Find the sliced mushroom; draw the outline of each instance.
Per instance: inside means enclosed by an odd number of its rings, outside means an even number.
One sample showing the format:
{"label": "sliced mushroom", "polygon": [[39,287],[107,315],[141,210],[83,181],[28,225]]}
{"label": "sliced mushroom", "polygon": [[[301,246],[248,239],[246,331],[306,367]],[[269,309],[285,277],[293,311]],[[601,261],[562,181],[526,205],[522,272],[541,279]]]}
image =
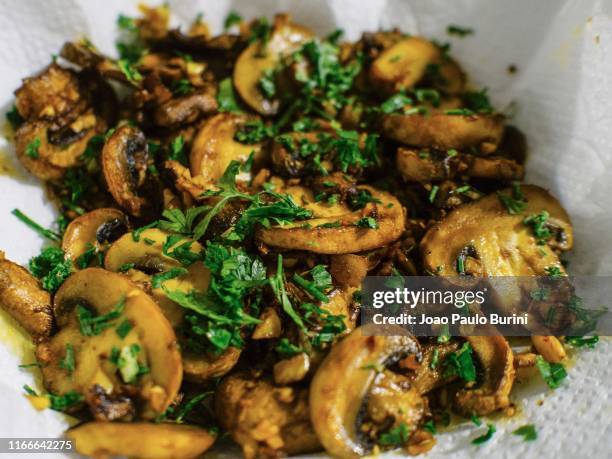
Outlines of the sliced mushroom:
{"label": "sliced mushroom", "polygon": [[416,390],[421,394],[426,394],[439,387],[452,379],[452,377],[444,376],[444,370],[441,363],[449,354],[458,350],[460,344],[456,341],[451,341],[444,344],[428,344],[423,346],[423,358],[419,365],[409,377]]}
{"label": "sliced mushroom", "polygon": [[198,457],[206,451],[214,442],[216,438],[210,431],[195,426],[163,423],[149,423],[141,422],[127,423],[98,421],[81,424],[68,430],[66,434],[67,438],[73,441],[76,451],[80,454],[90,457],[109,457],[122,456],[152,459],[186,459]]}
{"label": "sliced mushroom", "polygon": [[[421,251],[425,269],[443,276],[457,276],[457,258],[461,255],[467,259],[468,265],[464,263],[465,273],[486,276],[523,276],[544,275],[547,267],[559,264],[558,257],[549,245],[565,250],[570,249],[573,243],[573,233],[570,218],[557,200],[543,189],[532,185],[524,185],[519,188],[526,201],[526,209],[515,214],[510,214],[496,194],[489,195],[473,203],[465,204],[452,211],[441,221],[430,228],[421,241]],[[538,245],[531,229],[522,222],[526,216],[539,213],[544,210],[549,214],[548,224],[554,227],[555,237],[546,245]],[[510,189],[500,192],[509,197],[513,194]],[[470,262],[474,268],[473,272],[468,266]]]}
{"label": "sliced mushroom", "polygon": [[219,355],[214,355],[183,353],[183,366],[186,379],[193,382],[199,383],[223,376],[229,372],[236,364],[241,354],[241,350],[233,347],[230,347]]}
{"label": "sliced mushroom", "polygon": [[434,147],[442,150],[455,149],[462,149],[472,147],[480,148],[482,153],[491,153],[495,151],[502,137],[504,116],[496,114],[453,115],[442,112],[433,112],[427,115],[415,114],[391,114],[383,116],[381,126],[382,134],[391,139],[410,146],[423,147]]}
{"label": "sliced mushroom", "polygon": [[55,64],[51,64],[39,74],[33,77],[25,79],[22,86],[15,92],[17,109],[22,117],[27,120],[44,120],[51,121],[69,114],[83,99],[80,91],[78,77],[74,71],[64,69]]}
{"label": "sliced mushroom", "polygon": [[[431,42],[420,37],[413,36],[401,39],[381,52],[370,66],[369,78],[376,85],[380,85],[385,92],[392,94],[401,90],[410,89],[424,79],[432,79],[432,85],[444,90],[449,94],[458,94],[463,90],[465,83],[465,76],[457,64],[441,52],[440,48]],[[428,75],[432,68],[436,69],[436,75]]]}
{"label": "sliced mushroom", "polygon": [[190,166],[192,178],[202,177],[203,182],[208,185],[214,185],[223,174],[229,164],[233,160],[245,162],[253,152],[255,159],[261,159],[261,144],[255,144],[247,145],[234,140],[234,136],[241,126],[251,119],[247,116],[228,113],[221,113],[209,119],[199,131],[194,141],[190,156]]}
{"label": "sliced mushroom", "polygon": [[[364,438],[360,426],[364,412],[363,408],[374,385],[378,374],[377,369],[392,364],[409,355],[413,355],[420,359],[420,350],[418,342],[411,336],[368,336],[367,326],[355,329],[352,333],[335,345],[317,370],[310,386],[310,414],[316,434],[328,453],[338,458],[357,458],[370,453],[373,445]],[[420,398],[410,396],[415,404],[410,406],[403,406],[404,410],[420,410],[423,402]]]}
{"label": "sliced mushroom", "polygon": [[215,409],[217,416],[223,427],[229,431],[233,439],[242,447],[244,458],[251,459],[262,456],[273,457],[281,455],[294,455],[319,451],[321,447],[318,438],[312,428],[308,410],[308,392],[304,389],[285,386],[275,386],[266,380],[253,380],[242,374],[235,374],[224,379],[215,392]]}
{"label": "sliced mushroom", "polygon": [[[380,203],[369,202],[362,210],[352,211],[345,203],[329,204],[316,201],[311,191],[303,187],[294,186],[284,189],[297,204],[311,211],[314,217],[282,226],[273,226],[269,228],[260,228],[257,233],[257,238],[266,245],[286,250],[300,250],[326,254],[337,254],[354,253],[369,250],[386,245],[398,239],[404,230],[405,211],[397,199],[389,193],[377,190],[368,186],[358,187],[370,192],[373,198],[378,199]],[[360,226],[364,218],[371,218],[376,221],[377,229]]]}
{"label": "sliced mushroom", "polygon": [[510,402],[509,397],[515,377],[514,358],[512,350],[504,337],[497,335],[495,336],[473,336],[467,338],[479,363],[482,373],[476,387],[472,388],[459,390],[455,396],[455,409],[464,416],[484,416],[509,406]]}
{"label": "sliced mushroom", "polygon": [[67,227],[62,240],[62,248],[69,259],[76,260],[92,247],[100,251],[104,251],[106,244],[113,242],[126,232],[128,231],[128,223],[127,218],[124,213],[117,209],[109,208],[100,208],[87,213],[74,219]]}
{"label": "sliced mushroom", "polygon": [[[186,238],[179,238],[168,247],[165,247],[170,235],[158,229],[148,229],[140,233],[136,239],[133,232],[126,234],[113,243],[106,253],[104,265],[108,271],[119,272],[129,268],[128,275],[135,274],[132,280],[151,282],[150,276],[184,266],[179,261],[169,255],[179,246],[188,245],[190,251],[196,259],[202,250],[201,244]],[[182,320],[184,309],[167,298],[164,288],[173,291],[177,290],[187,293],[194,289],[200,292],[206,292],[211,274],[201,261],[196,261],[186,268],[186,272],[174,278],[164,281],[162,286],[155,288],[151,286],[151,295],[160,306],[164,314],[174,328],[178,328]],[[137,270],[140,274],[132,273]]]}
{"label": "sliced mushroom", "polygon": [[[102,386],[108,394],[124,394],[136,399],[142,419],[150,419],[164,412],[177,395],[182,379],[182,366],[176,338],[171,326],[155,302],[133,283],[123,276],[98,268],[88,268],[74,274],[65,281],[54,298],[54,310],[59,332],[38,345],[36,353],[38,361],[42,364],[43,383],[49,392],[60,395],[75,391],[80,394],[85,394],[97,385]],[[116,328],[125,323],[122,334]],[[148,371],[140,370],[146,367]]]}
{"label": "sliced mushroom", "polygon": [[269,100],[262,93],[259,86],[261,79],[267,71],[273,71],[282,58],[297,50],[302,44],[313,36],[312,32],[305,27],[292,23],[288,15],[276,15],[268,42],[257,41],[248,46],[239,56],[234,67],[233,80],[236,89],[243,100],[254,110],[263,115],[273,115],[277,113],[280,103],[276,100]]}
{"label": "sliced mushroom", "polygon": [[159,201],[158,197],[159,189],[155,187],[148,176],[148,148],[145,136],[139,129],[128,125],[124,125],[116,130],[107,140],[102,151],[102,165],[104,174],[110,193],[120,206],[133,216],[139,217],[156,212]]}
{"label": "sliced mushroom", "polygon": [[18,158],[25,168],[34,175],[44,180],[59,179],[63,174],[65,168],[76,166],[85,150],[89,141],[93,136],[102,132],[106,129],[106,123],[94,114],[93,110],[89,110],[75,119],[72,123],[61,129],[52,128],[51,123],[44,121],[32,121],[23,123],[15,134],[16,152]]}
{"label": "sliced mushroom", "polygon": [[450,157],[444,153],[438,157],[434,156],[434,152],[404,148],[398,148],[396,163],[399,172],[406,181],[427,183],[426,182],[450,179],[458,175],[507,181],[514,180],[521,180],[524,175],[524,167],[515,161],[506,158],[494,156],[483,157],[472,155],[460,154]]}
{"label": "sliced mushroom", "polygon": [[0,250],[0,306],[6,311],[36,340],[47,337],[51,334],[53,326],[53,318],[51,306],[51,299],[49,293],[41,288],[38,281],[24,268],[4,258],[4,253]]}
{"label": "sliced mushroom", "polygon": [[173,99],[158,106],[155,110],[153,116],[156,125],[164,127],[173,127],[194,122],[199,118],[216,112],[218,107],[216,99],[213,94],[207,91],[200,91]]}

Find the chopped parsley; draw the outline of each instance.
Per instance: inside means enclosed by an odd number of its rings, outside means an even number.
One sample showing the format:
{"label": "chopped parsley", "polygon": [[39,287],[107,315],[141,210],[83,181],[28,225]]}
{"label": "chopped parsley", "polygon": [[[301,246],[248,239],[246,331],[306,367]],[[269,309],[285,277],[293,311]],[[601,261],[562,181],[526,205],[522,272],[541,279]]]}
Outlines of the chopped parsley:
{"label": "chopped parsley", "polygon": [[512,432],[515,435],[522,437],[524,441],[533,441],[537,439],[537,432],[533,424],[528,424],[518,428]]}
{"label": "chopped parsley", "polygon": [[72,374],[75,369],[75,358],[73,346],[69,343],[70,344],[66,344],[66,348],[64,358],[60,360],[59,365],[60,368],[66,370],[68,374]]}
{"label": "chopped parsley", "polygon": [[62,284],[72,273],[72,264],[71,260],[66,258],[64,252],[60,249],[56,247],[49,247],[42,250],[40,254],[29,260],[29,269],[34,276],[41,280],[41,284],[44,289],[52,293],[56,292]]}
{"label": "chopped parsley", "polygon": [[450,35],[455,35],[461,37],[463,37],[474,34],[474,30],[475,29],[458,26],[458,25],[451,24],[447,26],[447,33]]}
{"label": "chopped parsley", "polygon": [[276,346],[275,350],[281,358],[286,359],[304,352],[304,350],[299,346],[293,344],[286,338],[282,338]]}
{"label": "chopped parsley", "polygon": [[129,333],[132,330],[133,326],[131,322],[127,319],[126,319],[120,323],[115,329],[116,334],[122,339],[124,339]]}
{"label": "chopped parsley", "polygon": [[195,221],[199,216],[211,208],[207,206],[202,206],[198,207],[190,207],[184,213],[181,209],[175,208],[170,209],[165,209],[162,214],[163,219],[159,221],[157,226],[162,230],[189,236],[193,235]]}
{"label": "chopped parsley", "polygon": [[354,225],[360,228],[376,229],[380,228],[379,227],[377,220],[373,217],[363,217],[354,223]]}
{"label": "chopped parsley", "polygon": [[496,431],[496,429],[494,425],[489,423],[488,425],[487,423],[487,429],[486,433],[480,436],[473,439],[471,443],[475,445],[480,445],[485,443],[491,439]]}
{"label": "chopped parsley", "polygon": [[124,346],[119,352],[115,347],[112,359],[117,366],[121,375],[123,381],[128,384],[134,383],[139,376],[149,373],[150,369],[138,361],[138,356],[142,348],[136,343],[134,343],[128,346]]}
{"label": "chopped parsley", "polygon": [[246,144],[256,144],[268,138],[273,138],[276,134],[276,129],[272,126],[266,126],[266,124],[259,120],[248,121],[241,126],[236,132],[234,136],[234,140]]}
{"label": "chopped parsley", "polygon": [[180,267],[175,267],[167,271],[159,274],[156,274],[152,277],[151,284],[153,288],[161,288],[164,282],[168,280],[173,279],[187,273],[187,269]]}
{"label": "chopped parsley", "polygon": [[233,27],[233,26],[238,25],[240,24],[242,20],[242,16],[236,12],[237,11],[232,10],[225,19],[224,22],[224,30],[227,31]]}
{"label": "chopped parsley", "polygon": [[81,305],[77,305],[76,310],[78,322],[80,327],[80,331],[83,336],[97,336],[103,331],[111,326],[113,321],[121,317],[125,306],[125,299],[122,299],[110,312],[100,315],[96,315],[88,308]]}
{"label": "chopped parsley", "polygon": [[549,215],[546,210],[542,210],[540,213],[536,214],[526,217],[523,221],[524,224],[530,226],[535,237],[538,245],[545,245],[547,241],[551,239],[553,235],[548,226],[547,222]]}
{"label": "chopped parsley", "polygon": [[407,425],[403,422],[390,429],[386,432],[380,435],[378,442],[379,445],[384,446],[395,447],[404,445],[408,441],[409,435],[409,430]]}
{"label": "chopped parsley", "polygon": [[472,382],[476,380],[476,371],[472,357],[472,350],[471,345],[467,342],[465,342],[459,351],[449,354],[445,359],[443,363],[444,371],[444,377],[457,376],[467,382]]}
{"label": "chopped parsley", "polygon": [[29,142],[26,146],[25,151],[25,155],[33,159],[38,159],[39,157],[39,148],[41,144],[40,138],[36,138]]}
{"label": "chopped parsley", "polygon": [[551,389],[555,389],[559,387],[562,381],[567,377],[567,373],[563,365],[559,363],[550,363],[545,360],[542,356],[538,355],[536,358],[536,365],[542,377],[546,383]]}
{"label": "chopped parsley", "polygon": [[466,105],[468,109],[476,113],[492,113],[494,110],[490,102],[489,98],[487,94],[487,88],[484,88],[480,91],[470,91],[466,92],[463,96],[463,100]]}
{"label": "chopped parsley", "polygon": [[574,347],[588,347],[589,349],[593,349],[599,341],[599,336],[595,335],[594,336],[586,337],[570,336],[566,337],[566,342]]}
{"label": "chopped parsley", "polygon": [[499,192],[496,193],[500,201],[504,206],[509,214],[513,215],[518,214],[525,211],[527,207],[527,203],[520,187],[519,183],[514,183],[512,188],[512,192],[510,196]]}
{"label": "chopped parsley", "polygon": [[380,109],[381,113],[389,114],[397,112],[403,110],[406,105],[412,105],[412,99],[403,92],[399,92],[389,98],[381,104]]}
{"label": "chopped parsley", "polygon": [[219,90],[217,96],[217,100],[219,107],[219,111],[224,112],[239,112],[241,111],[235,96],[233,86],[232,79],[228,77],[222,80],[219,84]]}

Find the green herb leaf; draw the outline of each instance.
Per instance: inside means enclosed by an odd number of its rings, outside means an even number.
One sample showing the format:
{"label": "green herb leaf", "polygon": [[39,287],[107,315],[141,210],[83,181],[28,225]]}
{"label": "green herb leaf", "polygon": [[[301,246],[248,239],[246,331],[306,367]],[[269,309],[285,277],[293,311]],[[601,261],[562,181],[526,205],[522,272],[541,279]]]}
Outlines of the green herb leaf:
{"label": "green herb leaf", "polygon": [[121,317],[125,306],[125,299],[122,299],[110,312],[100,315],[95,316],[91,310],[81,305],[77,305],[76,310],[80,328],[80,331],[83,336],[97,336],[104,330],[108,328],[112,325],[112,322]]}
{"label": "green herb leaf", "polygon": [[519,184],[515,182],[513,185],[512,192],[511,196],[498,192],[497,193],[498,198],[504,206],[509,214],[513,215],[521,213],[525,211],[527,207],[527,203],[524,196],[522,192]]}
{"label": "green herb leaf", "polygon": [[29,268],[33,275],[41,280],[42,287],[53,294],[72,273],[72,263],[70,259],[65,258],[65,254],[61,249],[54,247],[49,247],[42,250],[40,254],[29,260]]}
{"label": "green herb leaf", "polygon": [[217,101],[219,105],[219,111],[224,112],[239,112],[241,111],[236,99],[233,86],[232,79],[228,77],[222,80],[219,84],[219,90],[217,96]]}
{"label": "green herb leaf", "polygon": [[547,221],[549,217],[548,211],[542,210],[540,213],[526,217],[523,221],[524,224],[530,226],[536,239],[537,245],[545,245],[547,241],[551,239],[553,235],[549,228]]}
{"label": "green herb leaf", "polygon": [[487,430],[485,434],[474,439],[473,439],[471,443],[475,445],[480,445],[484,443],[485,443],[491,439],[496,431],[495,425],[491,424],[487,424]]}
{"label": "green herb leaf", "polygon": [[563,365],[559,363],[550,363],[545,360],[542,356],[538,355],[536,358],[536,365],[542,377],[547,384],[551,389],[555,389],[559,387],[562,381],[567,377],[567,373]]}
{"label": "green herb leaf", "polygon": [[566,342],[574,347],[588,347],[589,349],[593,349],[599,341],[599,336],[595,335],[596,336],[584,337],[570,336],[566,337]]}
{"label": "green herb leaf", "polygon": [[164,282],[168,280],[173,279],[182,275],[187,274],[188,270],[182,267],[175,267],[163,273],[157,274],[152,277],[151,284],[154,289],[161,288]]}
{"label": "green herb leaf", "polygon": [[64,358],[60,360],[59,365],[60,368],[66,370],[68,374],[72,374],[75,369],[75,359],[74,350],[72,344],[66,344],[66,348]]}
{"label": "green herb leaf", "polygon": [[450,35],[455,35],[461,37],[463,37],[474,34],[474,30],[471,28],[467,28],[456,25],[448,25],[447,29],[447,33]]}
{"label": "green herb leaf", "polygon": [[397,426],[392,428],[388,431],[380,435],[378,442],[379,445],[386,446],[395,447],[404,445],[408,440],[409,436],[409,430],[407,426],[403,421]]}
{"label": "green herb leaf", "polygon": [[18,209],[13,209],[11,213],[30,228],[36,232],[43,237],[44,237],[55,242],[61,241],[61,235],[49,229],[43,227],[34,221]]}
{"label": "green herb leaf", "polygon": [[26,145],[25,151],[25,155],[29,157],[30,158],[35,159],[39,158],[39,148],[41,144],[40,138],[36,138],[30,142]]}
{"label": "green herb leaf", "polygon": [[232,10],[225,19],[224,24],[224,30],[226,31],[233,27],[234,25],[238,25],[240,24],[242,20],[242,16],[236,12],[237,11]]}
{"label": "green herb leaf", "polygon": [[6,113],[6,117],[11,126],[13,130],[15,130],[21,126],[25,120],[22,118],[17,109],[15,105],[13,105],[10,111]]}
{"label": "green herb leaf", "polygon": [[467,382],[472,382],[476,380],[476,371],[472,357],[472,349],[469,343],[465,342],[459,351],[449,354],[445,359],[443,363],[444,371],[444,377],[452,376],[455,375]]}
{"label": "green herb leaf", "polygon": [[122,339],[124,339],[129,333],[132,330],[133,326],[131,322],[127,319],[126,319],[120,323],[116,328],[115,331],[118,336]]}
{"label": "green herb leaf", "polygon": [[378,223],[374,217],[363,217],[354,223],[354,225],[361,228],[378,229],[379,227]]}
{"label": "green herb leaf", "polygon": [[275,348],[275,350],[281,358],[286,359],[305,351],[300,347],[291,343],[287,338],[282,338],[279,342]]}
{"label": "green herb leaf", "polygon": [[537,432],[533,424],[528,424],[518,428],[511,433],[518,436],[522,436],[524,441],[533,441],[537,439]]}

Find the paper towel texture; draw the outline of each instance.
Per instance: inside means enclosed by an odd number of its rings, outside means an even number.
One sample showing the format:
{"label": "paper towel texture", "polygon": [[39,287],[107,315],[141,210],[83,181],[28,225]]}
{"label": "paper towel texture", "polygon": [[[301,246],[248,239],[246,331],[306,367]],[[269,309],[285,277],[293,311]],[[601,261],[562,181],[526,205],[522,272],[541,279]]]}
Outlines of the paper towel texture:
{"label": "paper towel texture", "polygon": [[[612,1],[515,0],[511,2],[476,0],[220,0],[179,0],[169,2],[177,24],[190,22],[199,11],[217,32],[229,10],[236,10],[247,18],[287,11],[320,34],[343,28],[348,39],[356,39],[362,31],[394,27],[452,43],[452,51],[477,86],[487,86],[496,107],[517,106],[513,123],[525,133],[529,142],[528,181],[548,188],[561,200],[574,220],[576,245],[569,270],[577,274],[612,274],[612,59]],[[604,339],[595,351],[582,352],[562,388],[550,393],[541,386],[518,387],[519,414],[509,421],[495,420],[497,431],[492,440],[479,448],[469,443],[485,429],[466,424],[451,433],[438,435],[438,443],[428,458],[508,457],[537,458],[609,458],[612,452],[612,357],[612,343]],[[118,13],[135,14],[136,2],[121,0],[0,0],[0,108],[4,113],[12,104],[13,93],[22,78],[45,66],[65,41],[86,35],[105,52],[112,52]],[[34,380],[31,371],[17,369],[17,365],[32,358],[29,341],[18,331],[4,313],[0,317],[0,437],[48,437],[60,435],[66,425],[61,415],[51,412],[36,413],[22,395],[21,386]],[[39,251],[42,241],[9,214],[16,206],[44,224],[51,224],[55,213],[45,200],[42,187],[13,160],[8,140],[0,134],[0,161],[8,157],[18,177],[0,176],[0,248],[13,260],[23,263]],[[535,423],[538,433],[538,441],[526,443],[510,433],[518,426]],[[475,34],[461,39],[446,35],[448,23],[475,28]],[[515,75],[507,71],[509,64],[517,67]],[[235,457],[236,449],[224,456]]]}

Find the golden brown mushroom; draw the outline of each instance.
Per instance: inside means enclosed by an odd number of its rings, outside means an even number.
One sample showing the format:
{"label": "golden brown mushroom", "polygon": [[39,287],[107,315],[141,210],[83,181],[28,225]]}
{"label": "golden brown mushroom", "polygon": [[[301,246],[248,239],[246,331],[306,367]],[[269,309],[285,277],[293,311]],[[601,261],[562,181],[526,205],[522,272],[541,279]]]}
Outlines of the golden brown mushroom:
{"label": "golden brown mushroom", "polygon": [[141,418],[150,419],[164,412],[177,395],[182,379],[182,364],[174,331],[155,302],[133,283],[123,276],[98,268],[88,268],[74,274],[66,280],[56,294],[53,306],[59,331],[49,339],[38,344],[36,355],[40,363],[45,387],[49,392],[60,395],[75,392],[84,395],[101,386],[108,395],[126,395],[138,402]]}
{"label": "golden brown mushroom", "polygon": [[391,114],[382,116],[381,131],[384,136],[409,146],[424,147],[433,147],[443,150],[473,147],[479,148],[482,153],[493,153],[501,140],[503,132],[503,116],[496,114],[453,115],[435,111],[427,115],[417,114]]}
{"label": "golden brown mushroom", "polygon": [[[420,359],[420,350],[418,342],[411,336],[370,336],[366,327],[360,327],[334,346],[317,370],[310,386],[310,414],[314,428],[321,442],[329,454],[341,458],[356,458],[368,454],[373,446],[365,440],[360,429],[363,413],[363,406],[374,386],[379,370],[411,354]],[[394,394],[396,400],[410,401],[399,406],[395,410],[404,410],[406,419],[412,419],[411,426],[415,424],[423,413],[423,400],[415,393],[401,394],[387,385],[385,390],[380,386],[378,403],[370,407],[370,416],[380,410],[386,411],[381,405],[386,405],[385,399],[390,389]]]}
{"label": "golden brown mushroom", "polygon": [[[443,276],[457,276],[457,257],[463,254],[475,266],[475,271],[471,272],[466,268],[465,274],[471,274],[487,276],[523,276],[544,275],[546,267],[559,265],[559,260],[551,245],[564,250],[570,249],[573,243],[573,231],[569,217],[558,201],[542,188],[531,185],[523,185],[520,190],[526,201],[526,210],[511,215],[496,194],[489,195],[473,203],[465,204],[451,212],[441,221],[430,228],[422,239],[421,248],[425,269]],[[523,223],[525,217],[544,211],[548,211],[549,217],[547,223],[552,229],[554,235],[549,244],[538,245],[530,227]],[[500,192],[510,198],[513,191],[508,189]]]}
{"label": "golden brown mushroom", "polygon": [[422,80],[427,78],[432,68],[436,69],[437,74],[432,77],[432,86],[442,89],[449,94],[457,94],[463,91],[465,83],[465,76],[459,66],[454,61],[443,54],[439,47],[431,42],[420,37],[413,36],[403,38],[385,49],[370,65],[369,78],[375,85],[379,85],[386,93],[392,94],[401,90],[410,89]]}
{"label": "golden brown mushroom", "polygon": [[510,405],[509,396],[513,385],[515,374],[513,352],[504,336],[495,336],[478,336],[466,337],[470,344],[482,370],[477,386],[472,388],[459,390],[455,396],[455,409],[464,416],[485,416]]}
{"label": "golden brown mushroom", "polygon": [[129,214],[139,217],[155,212],[155,208],[159,204],[155,199],[155,190],[148,176],[148,148],[145,136],[139,129],[128,125],[124,125],[116,130],[107,140],[102,151],[102,166],[104,174],[110,193],[120,206],[124,208]]}
{"label": "golden brown mushroom", "polygon": [[261,159],[261,144],[244,144],[233,139],[236,133],[247,121],[255,119],[246,116],[227,113],[221,113],[209,119],[200,130],[194,140],[190,156],[190,166],[192,178],[201,177],[200,181],[209,186],[214,185],[223,174],[229,164],[233,160],[245,162],[253,152],[255,159]]}
{"label": "golden brown mushroom", "polygon": [[273,115],[277,113],[279,106],[279,101],[267,99],[261,91],[259,85],[261,79],[267,71],[272,71],[284,56],[288,56],[306,41],[312,37],[312,32],[305,27],[292,23],[289,16],[280,14],[275,17],[273,28],[270,34],[269,40],[265,43],[260,40],[249,45],[239,56],[234,67],[233,81],[237,91],[244,101],[254,110],[263,115]]}
{"label": "golden brown mushroom", "polygon": [[186,459],[198,457],[212,445],[216,438],[210,431],[195,426],[163,423],[151,423],[139,422],[129,423],[96,421],[81,424],[68,430],[65,435],[74,442],[74,447],[78,453],[91,457],[111,457],[119,456],[136,457],[145,459]]}
{"label": "golden brown mushroom", "polygon": [[415,182],[426,182],[450,179],[458,175],[471,177],[492,179],[506,181],[523,179],[524,173],[524,167],[513,160],[501,157],[493,156],[482,157],[469,154],[457,154],[453,156],[447,156],[446,152],[437,155],[433,152],[425,150],[419,150],[404,148],[398,148],[396,162],[398,171],[406,181]]}
{"label": "golden brown mushroom", "polygon": [[294,455],[319,451],[321,447],[318,438],[312,428],[308,410],[308,390],[285,386],[274,386],[269,381],[252,379],[242,374],[235,374],[225,378],[218,387],[215,396],[215,409],[222,426],[229,431],[235,441],[241,446],[245,459],[253,459],[257,457],[276,457],[280,455]]}
{"label": "golden brown mushroom", "polygon": [[67,257],[75,261],[92,247],[102,251],[106,244],[113,242],[128,230],[128,223],[127,218],[124,213],[117,209],[109,208],[100,208],[87,213],[76,218],[67,227],[62,240],[62,249],[66,254]]}
{"label": "golden brown mushroom", "polygon": [[[266,245],[285,250],[300,250],[326,254],[338,254],[355,253],[380,247],[398,239],[404,230],[405,213],[403,207],[393,195],[367,186],[359,187],[370,192],[373,198],[378,199],[380,203],[369,202],[362,210],[352,211],[345,203],[329,204],[316,201],[311,190],[298,186],[294,186],[284,189],[299,205],[313,212],[313,218],[281,226],[275,226],[260,229],[257,234],[257,238]],[[376,229],[367,226],[375,221]]]}
{"label": "golden brown mushroom", "polygon": [[24,268],[6,259],[0,250],[0,306],[5,310],[36,340],[47,337],[51,334],[53,326],[53,318],[51,304],[51,299],[49,293],[41,288],[38,281]]}

